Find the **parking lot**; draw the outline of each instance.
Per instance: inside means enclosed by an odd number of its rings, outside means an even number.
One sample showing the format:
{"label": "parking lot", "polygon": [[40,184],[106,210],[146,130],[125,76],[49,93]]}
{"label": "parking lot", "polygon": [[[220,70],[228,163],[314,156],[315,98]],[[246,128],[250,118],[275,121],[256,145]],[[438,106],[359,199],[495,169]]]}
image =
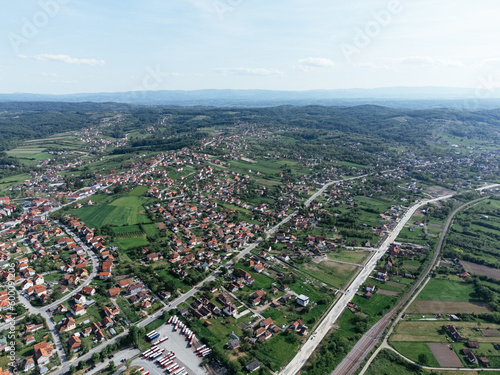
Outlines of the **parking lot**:
{"label": "parking lot", "polygon": [[[155,330],[160,334],[160,339],[167,335],[169,339],[158,345],[158,346],[167,350],[165,351],[172,351],[176,354],[176,358],[174,361],[181,367],[185,367],[186,371],[191,375],[208,375],[207,371],[203,368],[199,366],[203,359],[195,354],[195,347],[189,348],[186,336],[180,334],[180,329],[176,332],[173,331],[174,326],[164,324]],[[153,375],[165,374],[165,370],[159,366],[155,360],[145,359],[141,357],[133,361],[132,365],[137,365],[145,368]]]}

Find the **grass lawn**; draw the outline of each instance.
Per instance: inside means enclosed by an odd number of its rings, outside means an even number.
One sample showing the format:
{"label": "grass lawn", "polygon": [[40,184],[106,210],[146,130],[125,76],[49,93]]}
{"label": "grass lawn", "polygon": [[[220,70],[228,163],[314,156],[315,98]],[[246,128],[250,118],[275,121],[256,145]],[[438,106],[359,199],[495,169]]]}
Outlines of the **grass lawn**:
{"label": "grass lawn", "polygon": [[[401,375],[425,375],[430,373],[410,364],[388,349],[380,350],[380,352],[375,359],[370,365],[365,373],[367,375],[379,375],[384,374],[390,375],[394,374]],[[473,373],[467,372],[468,375],[477,375]],[[444,372],[439,374],[444,375]]]}
{"label": "grass lawn", "polygon": [[146,236],[141,236],[139,237],[126,238],[116,239],[115,241],[116,245],[120,247],[121,249],[126,250],[137,247],[146,246],[150,243],[147,240]]}
{"label": "grass lawn", "polygon": [[434,356],[427,343],[421,342],[391,342],[391,346],[395,348],[399,352],[406,357],[416,362],[417,362],[420,354],[426,354],[428,361],[428,366],[435,367],[440,367],[439,363]]}
{"label": "grass lawn", "polygon": [[246,291],[254,291],[259,289],[263,289],[267,291],[271,290],[272,283],[275,281],[272,278],[262,274],[263,273],[258,273],[253,270],[253,268],[249,267],[242,263],[236,263],[234,266],[235,271],[240,268],[250,273],[250,274],[255,280],[251,287],[243,289]]}
{"label": "grass lawn", "polygon": [[1,179],[0,180],[0,190],[4,190],[11,186],[14,186],[19,184],[25,181],[25,180],[29,180],[31,179],[31,175],[27,174],[20,174],[18,175],[11,176]]}
{"label": "grass lawn", "polygon": [[377,314],[385,309],[389,309],[393,307],[394,302],[396,298],[392,296],[389,296],[376,293],[373,297],[369,300],[365,298],[357,296],[354,297],[353,302],[360,308],[362,312],[371,316]]}
{"label": "grass lawn", "polygon": [[143,206],[148,201],[140,195],[142,195],[145,187],[139,186],[130,191],[125,195],[111,201],[105,197],[98,197],[97,202],[102,199],[105,203],[92,206],[87,206],[71,211],[71,213],[78,217],[87,225],[91,227],[101,227],[107,224],[114,226],[124,226],[142,223],[151,223],[147,215],[139,212],[144,210]]}
{"label": "grass lawn", "polygon": [[300,266],[301,270],[308,275],[324,283],[337,288],[342,288],[358,271],[358,267],[356,266],[327,261],[323,261],[318,264],[312,262],[304,264]]}
{"label": "grass lawn", "polygon": [[119,307],[122,312],[131,323],[133,323],[137,322],[140,318],[139,316],[133,308],[128,302],[128,301],[121,297],[116,300]]}
{"label": "grass lawn", "polygon": [[141,226],[142,230],[146,233],[147,236],[152,237],[160,234],[160,232],[158,228],[155,224],[142,224]]}
{"label": "grass lawn", "polygon": [[474,292],[474,288],[473,284],[467,284],[464,282],[438,279],[432,278],[421,293],[418,295],[417,300],[421,300],[430,301],[434,300],[441,301],[446,301],[467,302],[471,300],[471,296]]}
{"label": "grass lawn", "polygon": [[383,349],[375,359],[370,365],[368,369],[365,373],[367,375],[396,374],[401,375],[422,375],[423,373],[420,369],[416,368],[412,368],[409,364],[405,364],[403,360],[396,356],[398,355],[387,349]]}
{"label": "grass lawn", "polygon": [[58,271],[56,271],[49,274],[43,276],[46,283],[49,282],[56,281],[60,281],[60,280],[62,277],[61,273]]}
{"label": "grass lawn", "polygon": [[291,335],[295,335],[290,333],[291,338],[282,333],[279,333],[261,344],[257,344],[257,348],[254,352],[255,357],[274,371],[279,371],[282,366],[284,366],[294,357],[298,347],[298,340]]}
{"label": "grass lawn", "polygon": [[371,254],[370,252],[364,251],[340,249],[340,250],[333,252],[327,254],[327,257],[331,259],[358,264],[362,264]]}
{"label": "grass lawn", "polygon": [[139,236],[143,234],[143,232],[139,226],[137,225],[127,225],[125,226],[117,227],[113,228],[113,232],[118,236],[122,236],[124,237],[128,236],[132,237],[135,236]]}

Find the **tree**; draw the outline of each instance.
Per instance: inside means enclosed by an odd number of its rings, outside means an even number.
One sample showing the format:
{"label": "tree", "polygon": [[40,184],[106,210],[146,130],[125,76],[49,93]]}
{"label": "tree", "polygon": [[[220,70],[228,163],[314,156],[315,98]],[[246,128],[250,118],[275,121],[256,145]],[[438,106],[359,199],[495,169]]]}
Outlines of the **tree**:
{"label": "tree", "polygon": [[109,352],[109,350],[108,346],[107,346],[103,348],[101,352],[101,356],[104,358],[108,356]]}
{"label": "tree", "polygon": [[426,354],[425,353],[421,353],[420,355],[419,353],[418,359],[418,363],[422,365],[427,365],[428,363],[428,358]]}
{"label": "tree", "polygon": [[109,367],[108,368],[110,372],[114,372],[116,370],[116,366],[113,360],[112,359],[109,363]]}
{"label": "tree", "polygon": [[96,352],[92,354],[92,360],[94,364],[98,362],[99,362],[100,358],[100,353],[98,352]]}
{"label": "tree", "polygon": [[70,366],[70,370],[69,368],[71,374],[73,374],[77,371],[76,370],[75,366]]}

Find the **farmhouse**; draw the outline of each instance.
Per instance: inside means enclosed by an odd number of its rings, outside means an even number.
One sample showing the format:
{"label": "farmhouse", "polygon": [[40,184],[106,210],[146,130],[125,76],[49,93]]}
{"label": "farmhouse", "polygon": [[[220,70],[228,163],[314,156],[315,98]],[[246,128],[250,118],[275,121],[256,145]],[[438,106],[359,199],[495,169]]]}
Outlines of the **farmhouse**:
{"label": "farmhouse", "polygon": [[457,331],[455,327],[451,325],[448,325],[444,327],[445,331],[456,341],[460,342],[463,339],[459,332]]}

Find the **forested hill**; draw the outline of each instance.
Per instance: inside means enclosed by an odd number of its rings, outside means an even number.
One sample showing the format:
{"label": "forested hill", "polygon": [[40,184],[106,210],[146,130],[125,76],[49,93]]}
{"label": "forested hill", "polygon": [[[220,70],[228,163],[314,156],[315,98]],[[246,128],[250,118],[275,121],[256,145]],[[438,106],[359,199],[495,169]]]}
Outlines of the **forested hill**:
{"label": "forested hill", "polygon": [[[202,132],[203,128],[225,126],[241,123],[299,129],[303,129],[306,135],[307,129],[334,130],[343,133],[353,133],[406,143],[422,142],[438,128],[443,134],[447,133],[458,136],[477,136],[484,138],[496,139],[500,124],[500,110],[462,111],[447,109],[405,110],[372,105],[352,106],[282,106],[262,108],[237,108],[142,106],[112,103],[98,103],[13,102],[0,104],[0,151],[14,148],[22,140],[47,137],[54,134],[102,124],[104,120],[121,113],[124,119],[106,127],[106,135],[118,138],[133,130],[158,125],[162,119],[169,118],[161,127],[161,137],[173,135],[179,136]],[[152,136],[141,143],[152,144],[157,143]]]}

